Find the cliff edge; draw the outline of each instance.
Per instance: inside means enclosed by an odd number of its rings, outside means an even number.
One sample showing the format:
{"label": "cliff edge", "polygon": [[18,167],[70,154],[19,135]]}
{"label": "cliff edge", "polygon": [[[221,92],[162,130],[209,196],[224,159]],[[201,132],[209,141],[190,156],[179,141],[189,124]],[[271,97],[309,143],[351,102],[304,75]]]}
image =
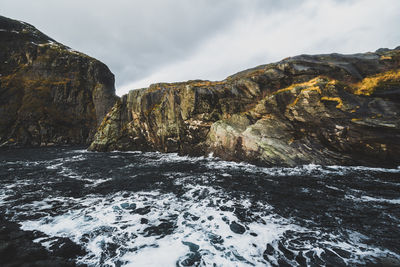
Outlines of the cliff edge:
{"label": "cliff edge", "polygon": [[233,75],[222,81],[192,81],[177,83],[161,83],[152,85],[148,88],[131,91],[117,102],[104,119],[89,149],[98,151],[121,150],[133,150],[174,152],[191,155],[205,155],[212,154],[226,160],[244,161],[265,165],[284,165],[291,166],[310,163],[328,165],[336,164],[345,165],[366,165],[395,166],[400,164],[400,48],[392,49],[382,49],[369,53],[349,55],[334,54],[320,55],[302,55],[285,59],[277,63],[259,66]]}
{"label": "cliff edge", "polygon": [[0,16],[0,146],[16,145],[31,146],[43,146],[65,144],[89,144],[92,140],[97,128],[104,116],[110,109],[116,101],[114,84],[114,76],[110,71],[107,66],[95,59],[61,44],[42,33],[30,24]]}

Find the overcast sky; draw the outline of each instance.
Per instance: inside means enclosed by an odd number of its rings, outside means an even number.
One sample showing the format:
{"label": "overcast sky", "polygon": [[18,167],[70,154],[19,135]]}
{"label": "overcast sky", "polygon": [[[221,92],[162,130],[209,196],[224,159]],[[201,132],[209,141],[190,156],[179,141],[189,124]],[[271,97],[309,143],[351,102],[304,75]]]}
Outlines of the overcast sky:
{"label": "overcast sky", "polygon": [[393,48],[400,45],[400,0],[205,0],[67,0],[0,0],[0,14],[11,18],[26,21],[53,38],[64,44],[98,59],[107,64],[116,77],[117,94],[121,95],[132,89],[147,87],[150,83],[181,81],[193,79],[221,80],[227,76],[247,68],[280,60],[285,57],[306,53],[310,54],[335,52],[346,53],[373,51],[381,47]]}

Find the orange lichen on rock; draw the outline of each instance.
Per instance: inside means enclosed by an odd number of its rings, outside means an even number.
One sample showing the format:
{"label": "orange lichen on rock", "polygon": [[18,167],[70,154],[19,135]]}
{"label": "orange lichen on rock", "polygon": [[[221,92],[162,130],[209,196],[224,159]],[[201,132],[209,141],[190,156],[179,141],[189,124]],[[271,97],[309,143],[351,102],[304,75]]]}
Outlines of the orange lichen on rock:
{"label": "orange lichen on rock", "polygon": [[341,108],[343,107],[343,102],[341,98],[339,97],[327,97],[325,96],[320,99],[323,101],[333,101],[337,102],[336,108],[340,109]]}
{"label": "orange lichen on rock", "polygon": [[381,86],[385,86],[387,84],[397,83],[400,84],[400,70],[393,70],[382,73],[369,77],[364,78],[362,81],[355,85],[353,89],[353,93],[357,95],[364,95],[368,96],[374,93],[374,92],[377,88]]}
{"label": "orange lichen on rock", "polygon": [[393,58],[390,56],[382,55],[380,58],[380,60],[389,60]]}
{"label": "orange lichen on rock", "polygon": [[308,93],[309,92],[315,91],[316,92],[320,95],[322,95],[322,92],[321,87],[324,88],[329,85],[334,85],[337,83],[333,80],[327,83],[327,78],[319,76],[315,78],[303,83],[293,84],[288,87],[279,90],[273,93],[273,95],[279,94],[279,93],[291,91],[300,89],[300,91],[297,95],[295,100],[290,104],[287,106],[290,108],[294,107],[298,102],[299,101],[301,96]]}
{"label": "orange lichen on rock", "polygon": [[293,107],[297,104],[299,100],[299,96],[297,96],[295,100],[290,104],[288,106],[289,108]]}
{"label": "orange lichen on rock", "polygon": [[298,89],[307,90],[319,90],[319,92],[321,92],[319,86],[318,88],[318,84],[326,80],[322,77],[318,76],[319,77],[314,78],[309,81],[302,83],[293,84],[285,88],[277,90],[277,91],[272,94],[275,95],[280,93],[294,90]]}

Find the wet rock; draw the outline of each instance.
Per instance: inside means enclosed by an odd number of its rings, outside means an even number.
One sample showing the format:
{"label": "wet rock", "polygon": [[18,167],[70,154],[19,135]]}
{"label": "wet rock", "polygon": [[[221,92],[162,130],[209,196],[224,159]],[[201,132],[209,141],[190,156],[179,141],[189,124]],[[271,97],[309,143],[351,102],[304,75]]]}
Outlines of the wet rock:
{"label": "wet rock", "polygon": [[244,226],[234,221],[230,224],[230,227],[231,231],[237,234],[243,234],[246,230]]}

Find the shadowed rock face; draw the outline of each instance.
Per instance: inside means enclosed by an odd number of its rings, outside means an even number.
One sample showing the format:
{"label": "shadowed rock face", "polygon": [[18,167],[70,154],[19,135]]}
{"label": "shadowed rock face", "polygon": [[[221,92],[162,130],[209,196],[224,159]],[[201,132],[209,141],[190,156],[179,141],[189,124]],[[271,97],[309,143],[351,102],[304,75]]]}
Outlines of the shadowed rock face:
{"label": "shadowed rock face", "polygon": [[106,65],[88,56],[73,50],[57,42],[45,35],[29,24],[0,16],[0,145],[17,144],[22,145],[83,144],[89,144],[92,140],[97,127],[115,102],[114,76]]}
{"label": "shadowed rock face", "polygon": [[193,155],[206,155],[210,153],[227,160],[244,161],[267,165],[329,164],[400,165],[400,50],[381,49],[374,53],[347,55],[334,54],[309,56],[305,55],[285,59],[277,63],[261,66],[235,74],[220,82],[196,81],[167,84],[155,84],[145,89],[135,90],[122,97],[104,119],[89,149],[98,151],[117,150],[153,150]]}

